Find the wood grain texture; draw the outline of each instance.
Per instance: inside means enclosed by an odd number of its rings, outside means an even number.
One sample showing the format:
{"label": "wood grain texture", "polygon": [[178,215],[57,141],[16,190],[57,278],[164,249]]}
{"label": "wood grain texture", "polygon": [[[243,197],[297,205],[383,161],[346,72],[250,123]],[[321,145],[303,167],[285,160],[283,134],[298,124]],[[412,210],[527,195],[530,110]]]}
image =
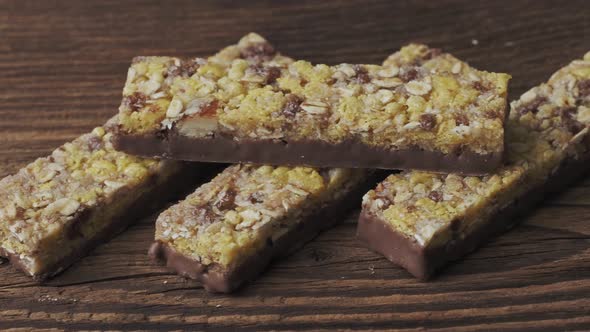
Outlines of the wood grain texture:
{"label": "wood grain texture", "polygon": [[[143,220],[113,241],[103,246],[60,276],[41,287],[6,264],[0,264],[0,329],[95,330],[224,330],[238,328],[257,330],[294,329],[333,330],[395,329],[418,330],[425,328],[447,331],[500,330],[590,330],[590,180],[585,180],[564,194],[548,200],[519,227],[451,266],[432,282],[423,283],[363,247],[354,237],[356,212],[344,224],[324,234],[287,259],[275,263],[262,277],[233,296],[208,295],[200,286],[152,265],[145,254],[152,237],[154,217]],[[0,0],[0,177],[10,174],[29,162],[106,120],[116,112],[129,61],[135,55],[207,56],[250,31],[262,33],[285,54],[319,63],[351,62],[378,63],[390,53],[412,40],[441,47],[479,68],[512,73],[511,99],[546,79],[553,71],[590,50],[590,4],[586,1],[524,1],[273,1],[44,1]]]}

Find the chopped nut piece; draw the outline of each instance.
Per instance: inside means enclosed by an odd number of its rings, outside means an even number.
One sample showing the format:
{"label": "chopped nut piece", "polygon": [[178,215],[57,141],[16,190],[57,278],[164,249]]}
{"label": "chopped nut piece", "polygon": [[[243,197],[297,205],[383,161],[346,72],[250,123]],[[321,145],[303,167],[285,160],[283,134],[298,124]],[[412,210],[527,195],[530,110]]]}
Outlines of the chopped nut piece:
{"label": "chopped nut piece", "polygon": [[306,101],[301,104],[300,107],[305,111],[312,114],[324,114],[328,109],[329,105],[326,103],[319,101]]}
{"label": "chopped nut piece", "polygon": [[184,113],[187,115],[200,114],[206,115],[209,114],[214,114],[217,107],[214,102],[211,98],[198,98],[193,100],[188,104]]}
{"label": "chopped nut piece", "polygon": [[537,97],[537,95],[534,90],[529,90],[522,95],[520,100],[525,103],[530,103],[534,101]]}
{"label": "chopped nut piece", "polygon": [[213,136],[218,127],[218,122],[214,117],[208,116],[200,116],[197,114],[193,114],[193,115],[185,117],[182,121],[178,123],[178,132],[183,135],[190,137],[202,137]]}
{"label": "chopped nut piece", "polygon": [[62,215],[67,216],[74,214],[78,209],[80,207],[80,203],[78,201],[71,199],[64,198],[55,202],[54,204],[59,202],[58,207],[59,205],[59,211]]}
{"label": "chopped nut piece", "polygon": [[166,115],[166,116],[171,118],[178,117],[182,111],[183,107],[182,101],[178,99],[173,99],[170,104],[167,110]]}

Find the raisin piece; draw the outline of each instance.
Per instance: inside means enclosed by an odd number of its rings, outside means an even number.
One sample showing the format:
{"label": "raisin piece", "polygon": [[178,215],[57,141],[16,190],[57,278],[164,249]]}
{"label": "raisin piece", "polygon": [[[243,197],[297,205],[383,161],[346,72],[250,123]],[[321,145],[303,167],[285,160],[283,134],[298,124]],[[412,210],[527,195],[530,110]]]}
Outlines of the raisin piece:
{"label": "raisin piece", "polygon": [[502,118],[502,113],[498,111],[487,110],[484,114],[484,115],[487,119],[491,119]]}
{"label": "raisin piece", "polygon": [[370,80],[367,69],[364,66],[360,65],[354,65],[353,68],[355,72],[355,79],[358,83],[363,84],[368,83]]}
{"label": "raisin piece", "polygon": [[189,77],[195,74],[199,67],[199,65],[196,60],[182,60],[180,66],[173,66],[168,69],[164,77],[177,77],[175,76]]}
{"label": "raisin piece", "polygon": [[577,109],[575,107],[572,107],[561,110],[561,119],[563,124],[568,131],[574,135],[581,131],[585,126],[581,123],[575,119],[575,113]]}
{"label": "raisin piece", "polygon": [[202,207],[201,211],[201,215],[202,219],[206,224],[210,224],[214,222],[216,217],[216,215],[212,210],[210,206],[205,206],[207,207]]}
{"label": "raisin piece", "polygon": [[181,66],[181,74],[186,77],[189,77],[194,75],[197,71],[199,67],[199,65],[196,61],[192,60],[190,61],[184,61]]}
{"label": "raisin piece", "polygon": [[132,112],[136,112],[142,109],[146,104],[146,102],[148,98],[145,94],[139,92],[135,92],[129,96],[124,97],[123,104],[130,108]]}
{"label": "raisin piece", "polygon": [[590,79],[588,79],[586,80],[580,81],[577,86],[578,86],[579,94],[581,97],[585,97],[590,95]]}
{"label": "raisin piece", "polygon": [[87,145],[90,151],[94,151],[99,150],[102,146],[102,139],[99,137],[95,136],[91,136],[88,141]]}
{"label": "raisin piece", "polygon": [[477,90],[481,92],[485,92],[485,91],[489,90],[489,86],[488,85],[483,83],[479,81],[476,81],[472,83],[472,86]]}
{"label": "raisin piece", "polygon": [[20,219],[24,219],[25,217],[25,209],[24,209],[19,206],[17,206],[16,209],[16,213],[15,218]]}
{"label": "raisin piece", "polygon": [[467,126],[471,123],[470,122],[468,118],[465,114],[458,114],[454,116],[456,126],[464,125]]}
{"label": "raisin piece", "polygon": [[303,101],[304,100],[300,97],[294,94],[290,94],[286,96],[287,100],[284,106],[283,107],[282,113],[286,116],[291,117],[295,116],[301,109],[300,106]]}
{"label": "raisin piece", "polygon": [[251,194],[248,199],[253,204],[255,204],[263,202],[263,196],[262,194],[258,192],[255,192]]}
{"label": "raisin piece", "polygon": [[271,84],[275,83],[277,79],[281,76],[281,70],[277,67],[271,67],[267,68],[265,80],[265,84]]}
{"label": "raisin piece", "polygon": [[426,113],[427,114],[422,114],[420,117],[420,126],[425,130],[431,130],[435,128],[436,124],[436,117],[435,115]]}
{"label": "raisin piece", "polygon": [[237,194],[235,190],[231,188],[230,188],[225,191],[225,192],[223,196],[215,203],[215,206],[221,211],[233,209],[235,206],[235,200],[236,194]]}
{"label": "raisin piece", "polygon": [[417,78],[418,74],[417,70],[413,68],[411,69],[402,71],[399,76],[404,82],[408,82],[413,80]]}
{"label": "raisin piece", "polygon": [[440,202],[442,200],[443,196],[441,192],[439,191],[431,191],[428,196],[432,201],[436,202]]}
{"label": "raisin piece", "polygon": [[276,67],[266,67],[259,63],[259,64],[252,65],[250,66],[250,70],[254,72],[257,75],[263,77],[263,83],[266,84],[271,84],[275,83],[278,78],[280,77],[281,73],[281,72],[280,68]]}
{"label": "raisin piece", "polygon": [[523,115],[529,112],[533,112],[535,115],[538,111],[538,107],[546,101],[546,97],[537,97],[532,101],[525,105],[522,105],[518,110],[519,113]]}
{"label": "raisin piece", "polygon": [[240,54],[242,58],[247,59],[261,60],[270,58],[276,53],[275,49],[269,43],[265,42],[261,42],[252,45],[242,50]]}

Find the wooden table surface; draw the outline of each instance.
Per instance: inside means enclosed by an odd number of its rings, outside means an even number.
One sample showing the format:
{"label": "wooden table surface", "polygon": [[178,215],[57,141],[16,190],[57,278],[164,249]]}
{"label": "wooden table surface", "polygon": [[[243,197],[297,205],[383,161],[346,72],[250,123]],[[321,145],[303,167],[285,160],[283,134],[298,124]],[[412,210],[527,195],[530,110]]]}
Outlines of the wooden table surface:
{"label": "wooden table surface", "polygon": [[[437,279],[424,284],[361,245],[354,237],[357,211],[344,224],[326,232],[292,256],[273,264],[257,281],[231,296],[209,295],[198,285],[150,264],[145,253],[154,233],[154,217],[143,220],[42,287],[5,264],[0,265],[0,329],[182,330],[245,328],[258,330],[291,329],[419,329],[424,327],[451,331],[544,329],[557,330],[590,330],[590,179],[584,180],[560,196],[547,200],[515,230],[493,240],[475,253],[448,267]],[[129,61],[135,55],[206,56],[235,41],[242,35],[253,30],[267,37],[284,54],[320,63],[377,63],[407,42],[418,41],[441,47],[479,68],[513,74],[511,100],[548,77],[555,70],[590,50],[590,4],[586,1],[310,1],[200,1],[44,1],[0,0],[0,176],[5,176],[104,121],[116,112]]]}

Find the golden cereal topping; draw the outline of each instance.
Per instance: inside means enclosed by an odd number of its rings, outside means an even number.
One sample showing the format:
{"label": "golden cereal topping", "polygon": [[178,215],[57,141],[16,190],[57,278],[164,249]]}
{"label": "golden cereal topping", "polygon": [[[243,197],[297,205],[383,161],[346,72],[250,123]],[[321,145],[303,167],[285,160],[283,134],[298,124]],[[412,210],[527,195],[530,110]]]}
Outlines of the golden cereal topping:
{"label": "golden cereal topping", "polygon": [[75,218],[88,209],[107,202],[114,193],[121,190],[127,190],[141,183],[164,167],[171,167],[176,163],[137,158],[112,149],[110,135],[103,127],[97,127],[93,131],[59,147],[48,157],[38,159],[20,170],[17,174],[6,177],[0,181],[0,247],[10,252],[15,252],[23,255],[32,253],[43,238],[62,231]]}
{"label": "golden cereal topping", "polygon": [[170,129],[182,119],[215,117],[217,112],[235,98],[242,95],[249,89],[262,86],[274,80],[279,67],[286,66],[291,60],[277,53],[267,41],[258,35],[250,34],[242,38],[237,45],[227,47],[215,55],[208,58],[183,59],[172,57],[135,57],[129,70],[123,93],[123,98],[119,111],[120,124],[125,131],[135,133],[150,133]]}
{"label": "golden cereal topping", "polygon": [[[305,61],[292,61],[275,53],[267,42],[257,35],[249,35],[237,45],[222,51],[224,61],[218,60],[219,54],[206,60],[196,59],[188,65],[175,58],[140,58],[131,67],[125,87],[120,119],[123,131],[132,134],[141,134],[165,130],[176,130],[186,136],[205,137],[220,134],[241,139],[281,139],[290,140],[313,139],[336,143],[355,137],[367,144],[392,149],[420,148],[447,153],[463,149],[482,154],[503,151],[507,87],[510,76],[476,70],[448,54],[420,45],[412,44],[393,55],[382,66],[341,64],[336,66],[314,65]],[[252,49],[252,37],[256,40],[255,52],[236,51],[242,48]],[[265,56],[245,57],[245,54],[261,53]],[[191,70],[178,70],[185,65]]]}
{"label": "golden cereal topping", "polygon": [[364,210],[388,222],[391,226],[424,246],[436,246],[448,240],[453,222],[458,230],[467,232],[490,213],[508,204],[528,190],[542,184],[565,158],[574,158],[587,153],[590,146],[586,137],[590,123],[590,53],[581,60],[577,60],[556,72],[549,81],[528,91],[511,104],[510,118],[507,125],[508,164],[494,174],[482,177],[472,177],[453,174],[445,175],[420,172],[405,172],[391,176],[365,195],[363,202]]}
{"label": "golden cereal topping", "polygon": [[302,167],[286,167],[235,165],[229,167],[208,183],[200,187],[183,201],[163,212],[158,219],[156,226],[156,240],[164,241],[175,248],[179,252],[194,258],[205,264],[215,264],[225,267],[234,266],[249,255],[264,246],[269,239],[275,240],[292,229],[306,215],[321,208],[322,203],[337,199],[365,180],[370,172],[364,170],[342,169],[317,169]]}

